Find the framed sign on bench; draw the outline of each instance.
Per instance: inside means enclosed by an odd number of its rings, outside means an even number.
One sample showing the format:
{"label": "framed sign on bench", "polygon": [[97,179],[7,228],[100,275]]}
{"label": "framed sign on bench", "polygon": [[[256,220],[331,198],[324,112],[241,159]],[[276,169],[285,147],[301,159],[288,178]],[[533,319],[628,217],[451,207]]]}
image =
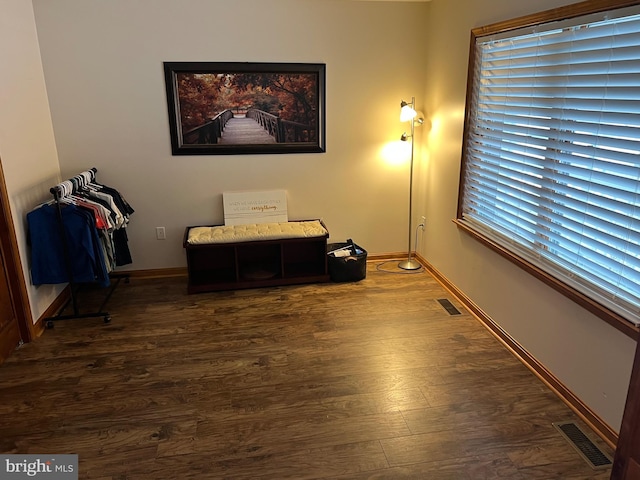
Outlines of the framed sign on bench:
{"label": "framed sign on bench", "polygon": [[268,191],[243,191],[223,192],[223,201],[224,219],[225,225],[233,225],[288,222],[287,193],[285,190],[270,190]]}

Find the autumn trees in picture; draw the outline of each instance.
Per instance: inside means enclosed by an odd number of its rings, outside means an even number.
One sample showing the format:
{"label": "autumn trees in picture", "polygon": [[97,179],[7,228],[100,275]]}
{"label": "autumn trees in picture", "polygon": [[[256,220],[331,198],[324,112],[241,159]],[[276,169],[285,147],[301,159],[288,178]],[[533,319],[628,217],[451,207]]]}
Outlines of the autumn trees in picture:
{"label": "autumn trees in picture", "polygon": [[257,153],[324,152],[324,64],[301,64],[195,63],[165,63],[165,74],[174,154]]}

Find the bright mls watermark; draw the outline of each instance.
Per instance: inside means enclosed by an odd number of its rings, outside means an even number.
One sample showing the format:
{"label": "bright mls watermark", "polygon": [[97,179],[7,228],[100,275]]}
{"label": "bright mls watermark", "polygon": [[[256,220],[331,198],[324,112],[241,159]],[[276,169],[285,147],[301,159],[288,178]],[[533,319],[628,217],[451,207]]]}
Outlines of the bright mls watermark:
{"label": "bright mls watermark", "polygon": [[6,455],[0,455],[0,480],[36,479],[59,480],[78,480],[78,455],[22,455],[16,454]]}

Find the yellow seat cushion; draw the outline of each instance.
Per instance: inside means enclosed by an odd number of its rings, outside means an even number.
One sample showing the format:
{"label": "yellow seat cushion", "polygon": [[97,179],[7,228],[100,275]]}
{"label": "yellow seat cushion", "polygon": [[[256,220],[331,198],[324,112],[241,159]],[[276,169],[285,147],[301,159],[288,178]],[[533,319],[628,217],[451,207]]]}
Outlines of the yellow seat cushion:
{"label": "yellow seat cushion", "polygon": [[308,221],[237,225],[205,227],[193,227],[189,229],[187,243],[193,245],[244,242],[266,240],[273,240],[293,238],[319,237],[327,235],[327,231],[319,220]]}

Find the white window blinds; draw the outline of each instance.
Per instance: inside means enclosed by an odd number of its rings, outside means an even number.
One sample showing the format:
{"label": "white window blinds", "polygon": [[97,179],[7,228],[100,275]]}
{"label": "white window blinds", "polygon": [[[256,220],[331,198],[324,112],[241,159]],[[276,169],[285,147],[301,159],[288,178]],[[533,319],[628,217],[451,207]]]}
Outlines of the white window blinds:
{"label": "white window blinds", "polygon": [[460,206],[460,221],[637,325],[640,320],[640,11],[635,8],[559,23],[487,37],[476,37],[474,68],[468,106]]}

